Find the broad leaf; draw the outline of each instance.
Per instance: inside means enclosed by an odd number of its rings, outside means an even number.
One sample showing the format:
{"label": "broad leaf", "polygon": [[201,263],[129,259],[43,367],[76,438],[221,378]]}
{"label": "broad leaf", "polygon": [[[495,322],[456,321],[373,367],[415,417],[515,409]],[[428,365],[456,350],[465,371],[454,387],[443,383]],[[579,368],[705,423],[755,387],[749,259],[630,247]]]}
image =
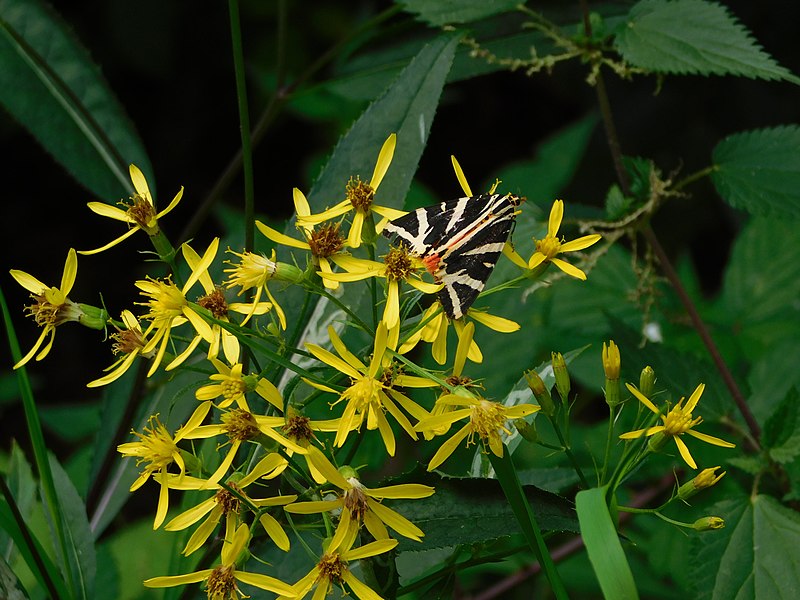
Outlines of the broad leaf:
{"label": "broad leaf", "polygon": [[719,194],[732,206],[758,214],[772,213],[777,217],[800,217],[800,156],[796,150],[800,145],[800,126],[788,126],[737,133],[726,138],[717,144],[712,155],[714,169],[711,178]]}
{"label": "broad leaf", "polygon": [[780,463],[785,463],[790,461],[800,454],[800,394],[797,389],[793,387],[773,414],[766,422],[762,434],[762,442],[772,459]]}
{"label": "broad leaf", "polygon": [[466,23],[479,20],[497,14],[514,10],[516,6],[520,4],[518,0],[496,0],[492,1],[480,0],[401,0],[400,3],[406,11],[416,14],[419,19],[433,26]]}
{"label": "broad leaf", "polygon": [[[428,474],[421,477],[415,477],[414,482],[435,486],[436,492],[433,496],[424,499],[392,502],[389,506],[420,527],[425,532],[424,545],[401,538],[398,551],[428,550],[489,541],[519,533],[519,525],[498,481],[491,479],[471,478],[467,479],[441,478]],[[542,531],[577,531],[577,524],[571,504],[561,497],[530,486],[522,486]]]}
{"label": "broad leaf", "polygon": [[779,64],[762,49],[747,30],[720,4],[703,0],[642,0],[631,9],[627,20],[617,31],[615,45],[626,61],[635,66],[661,73],[715,75],[732,75],[771,80],[780,79],[798,83],[800,80]]}
{"label": "broad leaf", "polygon": [[800,591],[800,558],[796,550],[800,545],[800,518],[797,513],[784,507],[771,497],[757,494],[752,498],[729,500],[712,507],[708,514],[720,516],[725,519],[725,529],[703,533],[695,538],[689,562],[695,587],[695,598],[702,599],[750,598],[795,599]]}
{"label": "broad leaf", "polygon": [[73,34],[49,6],[39,0],[4,0],[0,5],[0,103],[82,184],[100,198],[114,200],[134,192],[128,174],[128,163],[136,163],[148,176],[152,170],[142,143],[124,111],[86,51],[75,38]]}

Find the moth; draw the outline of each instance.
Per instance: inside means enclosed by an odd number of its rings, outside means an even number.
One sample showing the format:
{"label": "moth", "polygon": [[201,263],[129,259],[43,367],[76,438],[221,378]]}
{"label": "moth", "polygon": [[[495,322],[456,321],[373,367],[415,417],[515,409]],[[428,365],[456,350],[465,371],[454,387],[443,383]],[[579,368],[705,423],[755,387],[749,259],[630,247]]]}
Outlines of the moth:
{"label": "moth", "polygon": [[485,194],[476,196],[465,197],[418,209],[388,223],[383,230],[384,235],[406,247],[409,252],[420,257],[436,282],[444,285],[437,295],[449,319],[458,319],[463,316],[483,289],[494,268],[515,223],[516,210],[523,199],[512,194]]}

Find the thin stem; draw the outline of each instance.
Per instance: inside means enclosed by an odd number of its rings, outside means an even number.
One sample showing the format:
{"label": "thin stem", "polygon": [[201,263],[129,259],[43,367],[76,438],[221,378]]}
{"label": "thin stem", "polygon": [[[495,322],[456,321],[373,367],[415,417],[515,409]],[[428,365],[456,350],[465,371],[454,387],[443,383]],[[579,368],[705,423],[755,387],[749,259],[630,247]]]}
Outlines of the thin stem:
{"label": "thin stem", "polygon": [[566,440],[556,419],[551,417],[548,417],[554,430],[555,431],[563,450],[572,464],[581,481],[581,483],[585,489],[589,489],[591,487],[585,477],[576,458],[573,453]]}
{"label": "thin stem", "polygon": [[603,463],[600,480],[600,485],[604,484],[610,459],[610,454],[613,441],[614,425],[616,416],[615,413],[615,407],[611,406],[609,408],[609,418]]}
{"label": "thin stem", "polygon": [[712,165],[697,171],[687,176],[683,179],[672,186],[673,191],[679,191],[688,185],[713,173],[716,169],[716,167]]}
{"label": "thin stem", "polygon": [[238,0],[229,0],[229,7],[231,38],[240,126],[242,164],[244,181],[245,245],[245,251],[252,251],[254,244],[255,217],[254,212],[254,189],[250,125],[245,74]]}

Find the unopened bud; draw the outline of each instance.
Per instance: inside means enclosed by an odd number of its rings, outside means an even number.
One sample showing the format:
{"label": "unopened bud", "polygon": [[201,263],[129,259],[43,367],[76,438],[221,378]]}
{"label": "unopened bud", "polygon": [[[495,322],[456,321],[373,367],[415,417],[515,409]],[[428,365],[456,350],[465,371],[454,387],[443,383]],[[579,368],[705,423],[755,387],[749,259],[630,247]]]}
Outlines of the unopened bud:
{"label": "unopened bud", "polygon": [[611,380],[618,380],[620,375],[620,370],[621,362],[619,348],[611,339],[607,347],[604,341],[602,352],[602,361],[606,379]]}
{"label": "unopened bud", "polygon": [[561,353],[552,353],[551,356],[553,369],[556,381],[556,388],[563,403],[568,402],[569,393],[571,388],[570,385],[570,379],[566,363]]}
{"label": "unopened bud", "polygon": [[692,526],[695,531],[706,531],[724,528],[725,524],[724,520],[722,518],[714,516],[699,518]]}
{"label": "unopened bud", "polygon": [[539,438],[535,425],[527,422],[524,418],[518,418],[513,421],[514,426],[523,438],[527,441],[535,444]]}
{"label": "unopened bud", "polygon": [[607,379],[605,381],[605,385],[604,390],[606,403],[612,408],[618,405],[621,401],[620,394],[620,383],[619,379]]}
{"label": "unopened bud", "polygon": [[656,379],[654,370],[650,366],[646,366],[642,371],[640,375],[639,390],[645,397],[650,398],[654,390],[655,383]]}
{"label": "unopened bud", "polygon": [[680,486],[677,493],[678,498],[685,500],[691,497],[700,491],[716,484],[727,472],[723,472],[718,475],[715,473],[722,468],[720,466],[705,469],[696,476],[690,481]]}
{"label": "unopened bud", "polygon": [[543,413],[549,416],[553,415],[555,411],[555,407],[552,398],[548,389],[537,372],[531,369],[524,373],[528,385],[535,397]]}

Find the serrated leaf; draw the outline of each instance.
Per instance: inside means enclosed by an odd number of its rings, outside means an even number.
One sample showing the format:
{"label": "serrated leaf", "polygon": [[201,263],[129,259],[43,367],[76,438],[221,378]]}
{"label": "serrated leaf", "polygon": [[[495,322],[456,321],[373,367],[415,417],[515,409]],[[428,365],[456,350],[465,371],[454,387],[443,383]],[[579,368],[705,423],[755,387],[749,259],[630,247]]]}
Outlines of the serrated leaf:
{"label": "serrated leaf", "polygon": [[401,0],[401,4],[406,11],[413,13],[421,20],[433,26],[440,26],[448,24],[460,24],[480,20],[493,15],[514,10],[520,4],[519,0],[438,0],[434,2],[430,0]]}
{"label": "serrated leaf", "polygon": [[[429,474],[414,481],[434,486],[437,492],[431,497],[418,500],[392,502],[391,507],[413,522],[424,531],[423,544],[401,539],[397,550],[404,551],[429,550],[457,545],[485,542],[519,533],[519,524],[497,480],[473,478],[466,479],[442,478]],[[577,531],[577,523],[571,504],[564,498],[531,486],[522,486],[542,531]]]}
{"label": "serrated leaf", "polygon": [[726,501],[711,508],[708,513],[725,518],[725,529],[713,532],[707,532],[695,537],[689,562],[696,591],[695,599],[749,598],[794,599],[800,594],[800,557],[797,552],[800,542],[800,515],[780,505],[774,498],[764,495]]}
{"label": "serrated leaf", "polygon": [[94,597],[94,582],[96,574],[96,560],[93,536],[90,529],[85,506],[77,491],[64,470],[54,457],[50,455],[50,464],[57,493],[61,503],[67,542],[67,550],[69,554],[66,561],[72,573],[73,591],[73,597],[89,599]]}
{"label": "serrated leaf", "polygon": [[[724,322],[727,329],[737,331],[737,342],[751,359],[763,355],[766,351],[783,343],[791,344],[792,340],[800,339],[800,305],[796,302],[800,294],[800,261],[786,259],[800,254],[800,238],[797,234],[797,224],[786,219],[756,218],[750,221],[737,239],[733,248],[726,273],[721,301],[728,314]],[[766,418],[783,396],[784,391],[780,396],[762,399],[769,403],[759,407],[761,416]],[[772,371],[771,376],[777,380],[776,371]],[[768,372],[770,365],[764,365]]]}
{"label": "serrated leaf", "polygon": [[767,466],[763,460],[753,456],[741,456],[737,457],[733,457],[727,460],[726,463],[752,475],[756,475],[763,470]]}
{"label": "serrated leaf", "polygon": [[797,368],[797,358],[800,354],[800,339],[790,338],[769,346],[762,352],[748,356],[751,366],[747,381],[751,393],[746,400],[758,422],[763,424],[772,413],[780,400],[786,396],[793,387],[800,388],[800,372]]}
{"label": "serrated leaf", "polygon": [[764,425],[762,433],[762,443],[773,459],[780,463],[788,462],[800,453],[800,394],[797,389],[792,387],[783,400]]}
{"label": "serrated leaf", "polygon": [[124,111],[88,54],[57,14],[40,0],[4,0],[0,5],[0,103],[80,182],[100,198],[115,200],[134,191],[128,175],[128,163],[136,163],[148,176],[152,169],[142,144]]}
{"label": "serrated leaf", "polygon": [[579,491],[576,497],[576,507],[581,529],[581,536],[586,547],[592,566],[605,598],[624,599],[634,599],[639,597],[631,570],[621,545],[618,534],[611,518],[605,499],[607,487]]}
{"label": "serrated leaf", "polygon": [[792,125],[768,129],[749,131],[731,135],[717,144],[712,153],[714,168],[711,178],[720,196],[733,206],[757,214],[773,214],[777,217],[787,216],[794,218],[800,217],[800,156],[796,150],[800,145],[800,127]]}
{"label": "serrated leaf", "polygon": [[617,31],[615,46],[625,59],[634,66],[662,73],[716,75],[731,75],[770,80],[780,79],[798,83],[799,79],[769,56],[754,39],[748,30],[722,5],[704,0],[642,0],[631,9],[627,21]]}

